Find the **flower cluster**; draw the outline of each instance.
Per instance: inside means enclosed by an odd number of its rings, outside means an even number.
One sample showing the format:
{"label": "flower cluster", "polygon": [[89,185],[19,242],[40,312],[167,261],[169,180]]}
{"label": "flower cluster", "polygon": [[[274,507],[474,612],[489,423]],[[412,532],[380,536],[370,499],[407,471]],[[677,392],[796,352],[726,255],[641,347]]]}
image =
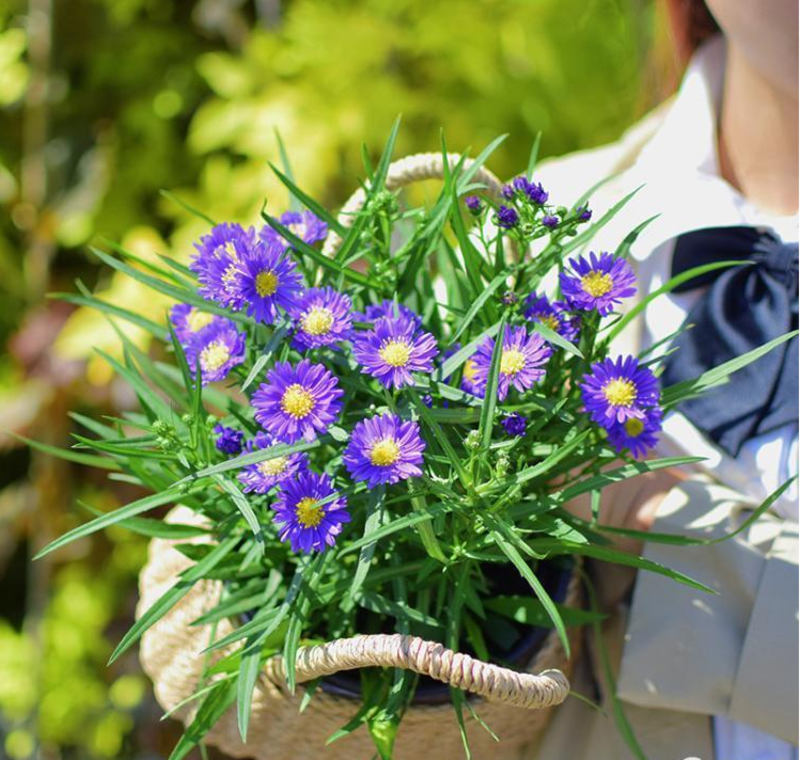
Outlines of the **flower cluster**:
{"label": "flower cluster", "polygon": [[635,457],[639,458],[655,445],[661,426],[662,413],[659,407],[659,388],[657,379],[649,369],[641,366],[634,356],[603,360],[593,365],[590,374],[585,377],[581,387],[585,408],[593,420],[607,430],[609,440],[618,451],[629,449]]}

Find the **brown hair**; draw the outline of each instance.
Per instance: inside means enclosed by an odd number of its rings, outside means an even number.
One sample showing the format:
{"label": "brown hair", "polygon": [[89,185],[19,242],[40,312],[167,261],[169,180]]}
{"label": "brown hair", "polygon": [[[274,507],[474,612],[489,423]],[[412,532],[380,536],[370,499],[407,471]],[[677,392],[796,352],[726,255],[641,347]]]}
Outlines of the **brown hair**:
{"label": "brown hair", "polygon": [[705,0],[666,0],[667,15],[671,29],[676,56],[679,66],[683,67],[700,44],[721,30],[704,1]]}

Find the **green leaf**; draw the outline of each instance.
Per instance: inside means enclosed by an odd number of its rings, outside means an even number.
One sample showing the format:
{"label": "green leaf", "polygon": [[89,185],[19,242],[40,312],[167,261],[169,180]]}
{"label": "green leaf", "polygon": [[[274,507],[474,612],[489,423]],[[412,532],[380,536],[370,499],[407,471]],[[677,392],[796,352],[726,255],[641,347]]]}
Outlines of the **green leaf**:
{"label": "green leaf", "polygon": [[481,446],[484,451],[488,450],[491,441],[495,410],[497,403],[497,392],[500,374],[500,370],[506,326],[508,315],[504,314],[500,321],[497,336],[495,340],[487,382],[479,429],[481,434]]}
{"label": "green leaf", "polygon": [[215,687],[204,700],[191,723],[187,728],[167,760],[183,760],[195,746],[199,744],[206,735],[233,703],[236,698],[236,681],[227,679],[215,682]]}
{"label": "green leaf", "polygon": [[49,293],[47,297],[82,307],[90,308],[122,319],[141,328],[159,340],[164,341],[168,340],[168,332],[164,327],[141,315],[102,300],[94,296],[87,296],[70,293]]}
{"label": "green leaf", "polygon": [[342,236],[346,233],[345,229],[331,213],[327,209],[305,193],[297,186],[289,175],[278,170],[271,162],[269,166],[284,186],[289,190],[290,194],[304,206],[325,222],[336,234]]}
{"label": "green leaf", "polygon": [[470,307],[459,322],[450,340],[451,344],[454,344],[469,326],[477,314],[486,302],[499,287],[507,280],[508,272],[503,272],[491,281],[472,303]]}
{"label": "green leaf", "polygon": [[399,131],[402,116],[398,116],[394,122],[388,139],[373,178],[370,184],[370,195],[374,195],[377,192],[383,189],[391,161],[394,148]]}
{"label": "green leaf", "polygon": [[255,536],[260,537],[262,532],[258,519],[255,514],[247,499],[235,483],[219,474],[212,476],[215,482],[230,496],[236,507],[242,515]]}
{"label": "green leaf", "polygon": [[684,399],[695,396],[707,390],[724,383],[731,374],[755,361],[781,344],[798,335],[798,331],[796,330],[785,334],[761,346],[707,371],[697,378],[670,386],[662,391],[662,406],[667,407],[672,407]]}
{"label": "green leaf", "polygon": [[571,354],[583,359],[584,357],[582,353],[577,346],[572,343],[546,325],[536,320],[531,326],[532,330],[540,334],[546,341],[559,347]]}
{"label": "green leaf", "polygon": [[[361,549],[351,585],[343,604],[347,608],[352,606],[368,574],[378,541],[368,541]],[[385,495],[385,486],[381,485],[369,492],[366,511],[366,515],[363,538],[368,539],[381,526],[384,517],[383,506]]]}
{"label": "green leaf", "polygon": [[577,235],[564,245],[562,251],[562,256],[580,247],[591,240],[597,232],[608,224],[627,203],[638,193],[642,186],[640,186],[626,196],[614,205],[596,222],[592,224],[581,233]]}
{"label": "green leaf", "polygon": [[532,178],[537,164],[542,134],[541,130],[537,132],[537,133],[532,146],[527,167],[526,176],[529,182]]}
{"label": "green leaf", "polygon": [[[486,608],[501,615],[524,625],[545,627],[550,625],[550,618],[541,601],[530,596],[515,596],[498,596],[487,599],[484,603]],[[559,604],[555,604],[566,626],[581,625],[594,622],[597,618],[597,614],[582,609],[566,607]],[[607,617],[600,614],[600,619]]]}
{"label": "green leaf", "polygon": [[113,470],[119,470],[120,466],[112,459],[104,457],[81,453],[36,441],[10,431],[6,431],[7,435],[25,444],[31,448],[56,457],[60,459],[102,469]]}
{"label": "green leaf", "polygon": [[492,538],[498,547],[514,565],[533,590],[553,624],[558,634],[565,651],[567,658],[569,658],[571,649],[564,622],[558,609],[540,581],[509,538],[512,531],[503,522],[492,520],[491,524],[495,526],[491,531]]}
{"label": "green leaf", "polygon": [[197,493],[196,489],[188,492],[177,488],[172,488],[163,492],[151,495],[135,501],[117,510],[107,513],[83,525],[69,531],[49,544],[33,558],[38,559],[68,544],[92,534],[98,531],[155,508],[180,500],[183,495]]}
{"label": "green leaf", "polygon": [[169,191],[161,189],[160,194],[185,210],[192,215],[206,222],[212,226],[216,225],[216,222],[202,212],[198,210]]}
{"label": "green leaf", "polygon": [[196,582],[200,580],[237,546],[240,540],[239,536],[234,536],[220,543],[201,560],[182,574],[179,581],[166,592],[152,605],[147,609],[128,631],[116,647],[109,660],[109,665],[117,659],[140,638],[142,634],[165,615],[169,611],[186,595]]}
{"label": "green leaf", "polygon": [[614,326],[605,338],[605,343],[609,343],[621,333],[629,323],[645,310],[654,300],[662,295],[671,291],[679,285],[698,276],[711,271],[749,264],[752,262],[748,262],[729,260],[731,261],[721,261],[692,268],[670,279],[661,287],[649,293],[640,301],[628,311],[624,315]]}

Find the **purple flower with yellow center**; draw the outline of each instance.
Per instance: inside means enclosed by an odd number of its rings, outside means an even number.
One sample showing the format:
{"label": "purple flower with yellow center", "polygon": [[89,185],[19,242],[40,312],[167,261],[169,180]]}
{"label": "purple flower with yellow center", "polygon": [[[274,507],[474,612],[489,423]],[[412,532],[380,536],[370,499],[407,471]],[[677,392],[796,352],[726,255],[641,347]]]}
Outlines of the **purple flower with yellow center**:
{"label": "purple flower with yellow center", "polygon": [[541,221],[543,226],[549,229],[555,229],[559,225],[560,221],[559,217],[555,215],[544,215]]}
{"label": "purple flower with yellow center", "polygon": [[215,443],[217,450],[228,455],[238,455],[243,450],[243,444],[244,434],[240,431],[218,424],[212,429],[217,435]]}
{"label": "purple flower with yellow center", "polygon": [[481,389],[476,382],[477,366],[474,357],[466,360],[462,367],[462,371],[461,388],[468,393],[475,395],[482,395]]}
{"label": "purple flower with yellow center", "polygon": [[335,490],[329,476],[308,471],[299,474],[297,478],[284,481],[281,485],[280,493],[273,507],[276,513],[272,520],[279,528],[278,536],[281,541],[290,543],[292,551],[308,553],[315,551],[324,551],[335,544],[336,538],[341,532],[343,524],[350,522],[351,518],[347,510],[346,499]]}
{"label": "purple flower with yellow center", "polygon": [[381,484],[392,484],[409,478],[422,476],[423,452],[426,445],[421,437],[418,423],[411,421],[403,421],[391,412],[382,415],[362,420],[354,427],[343,455],[344,464],[353,479],[366,482],[369,489]]}
{"label": "purple flower with yellow center", "polygon": [[377,320],[372,330],[355,334],[353,338],[353,354],[356,360],[362,367],[362,373],[374,376],[387,388],[399,388],[405,385],[413,385],[412,371],[430,373],[433,369],[433,359],[439,353],[435,338],[429,333],[418,331],[414,321],[402,316],[397,318],[385,317]]}
{"label": "purple flower with yellow center", "polygon": [[519,216],[516,210],[504,205],[499,205],[496,216],[497,224],[504,229],[510,229],[515,227],[519,221]]}
{"label": "purple flower with yellow center", "polygon": [[570,342],[577,340],[579,329],[579,318],[569,313],[568,307],[562,302],[552,302],[545,296],[532,292],[525,300],[525,309],[524,314],[527,320],[538,322],[553,330]]}
{"label": "purple flower with yellow center", "polygon": [[186,358],[190,367],[194,367],[198,362],[201,370],[201,381],[202,385],[223,380],[227,376],[231,369],[244,361],[246,349],[245,334],[238,331],[234,322],[223,318],[209,326],[201,333],[196,341],[186,349]]}
{"label": "purple flower with yellow center", "polygon": [[296,330],[294,338],[294,346],[300,350],[305,350],[333,344],[350,338],[352,319],[352,303],[349,297],[336,291],[330,287],[324,288],[311,288],[305,291],[291,308],[290,313],[295,321]]}
{"label": "purple flower with yellow center", "polygon": [[360,322],[373,323],[382,318],[386,317],[393,318],[404,317],[414,322],[415,328],[419,328],[422,324],[422,318],[411,309],[404,305],[388,299],[384,299],[381,303],[367,305],[364,312],[355,314],[356,320]]}
{"label": "purple flower with yellow center", "polygon": [[608,437],[609,441],[619,453],[629,450],[634,458],[639,459],[645,456],[648,451],[656,446],[662,425],[662,413],[660,408],[656,406],[645,410],[642,418],[632,417],[621,423],[616,423],[607,428]]}
{"label": "purple flower with yellow center", "polygon": [[[529,389],[545,375],[544,367],[552,353],[551,348],[539,334],[528,334],[525,328],[506,326],[500,360],[498,388],[498,399],[505,400],[512,385],[520,392]],[[495,338],[487,337],[479,346],[473,357],[475,365],[474,383],[478,395],[485,396],[495,343]]]}
{"label": "purple flower with yellow center", "polygon": [[210,233],[202,237],[195,247],[197,252],[190,263],[190,269],[196,273],[200,284],[199,292],[203,297],[235,310],[242,309],[244,302],[239,286],[240,270],[240,262],[249,255],[256,243],[253,227],[246,230],[237,224],[223,223],[213,227]]}
{"label": "purple flower with yellow center", "polygon": [[261,384],[252,397],[256,420],[279,441],[292,444],[301,439],[312,441],[335,421],[341,409],[341,398],[345,393],[339,388],[337,378],[323,365],[304,359],[294,367],[289,362],[278,362],[267,374],[265,382]]}
{"label": "purple flower with yellow center", "polygon": [[[307,453],[299,452],[275,457],[246,466],[238,475],[239,481],[243,484],[245,492],[266,493],[277,484],[307,469],[308,461]],[[264,450],[280,444],[273,439],[269,434],[258,432],[253,441],[248,442],[248,451]]]}
{"label": "purple flower with yellow center", "polygon": [[526,433],[527,417],[515,412],[502,419],[501,424],[508,435],[515,437],[524,437]]}
{"label": "purple flower with yellow center", "polygon": [[278,320],[280,315],[278,307],[288,310],[294,306],[302,291],[302,279],[294,262],[279,244],[260,241],[240,263],[239,269],[238,288],[244,302],[247,306],[247,313],[259,321],[272,324]]}
{"label": "purple flower with yellow center", "polygon": [[604,252],[599,256],[592,251],[588,260],[581,256],[570,260],[571,272],[565,270],[560,275],[561,289],[568,304],[573,308],[589,311],[596,310],[602,316],[608,315],[621,300],[636,294],[635,275],[631,267],[623,258]]}
{"label": "purple flower with yellow center", "polygon": [[[292,233],[308,245],[312,245],[326,238],[328,230],[327,224],[310,211],[305,210],[301,212],[287,211],[280,216],[278,221]],[[292,247],[290,243],[271,227],[265,226],[259,231],[259,237],[266,243],[278,243],[282,249]]]}
{"label": "purple flower with yellow center", "polygon": [[581,386],[585,408],[595,422],[607,428],[616,423],[623,423],[632,418],[644,419],[646,409],[657,405],[659,398],[658,381],[648,368],[639,366],[638,360],[632,356],[621,356],[614,360],[608,358],[592,365],[591,373],[585,376]]}
{"label": "purple flower with yellow center", "polygon": [[209,313],[188,304],[175,304],[170,311],[170,319],[179,342],[185,347],[192,345],[203,331],[212,324],[224,318]]}

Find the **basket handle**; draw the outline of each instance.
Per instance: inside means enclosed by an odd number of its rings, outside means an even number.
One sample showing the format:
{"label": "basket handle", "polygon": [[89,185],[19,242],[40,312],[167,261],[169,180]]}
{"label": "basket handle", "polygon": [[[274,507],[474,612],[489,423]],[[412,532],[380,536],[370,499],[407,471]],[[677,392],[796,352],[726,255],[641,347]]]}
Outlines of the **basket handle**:
{"label": "basket handle", "polygon": [[[388,168],[385,184],[387,190],[396,190],[419,181],[444,178],[444,161],[441,153],[421,153],[407,156],[391,163]],[[338,220],[343,227],[348,228],[352,225],[356,213],[362,209],[366,201],[366,194],[363,188],[359,188],[346,202],[339,213]],[[477,169],[474,179],[486,185],[490,194],[495,198],[499,198],[502,188],[502,182],[490,171],[482,166]],[[322,248],[323,255],[333,257],[341,244],[343,239],[334,231],[330,230]],[[458,154],[449,153],[447,157],[449,168],[455,168],[462,157]],[[472,159],[466,158],[462,166],[466,170],[476,162]]]}
{"label": "basket handle", "polygon": [[[477,694],[489,700],[529,709],[545,708],[562,703],[571,689],[566,675],[557,670],[547,670],[538,675],[520,672],[481,661],[465,654],[454,652],[437,643],[414,636],[397,634],[378,634],[339,639],[323,644],[299,648],[296,659],[296,682],[301,683],[341,671],[375,666],[405,668],[446,683],[455,688]],[[265,662],[266,675],[275,685],[285,685],[285,662],[279,654]]]}

